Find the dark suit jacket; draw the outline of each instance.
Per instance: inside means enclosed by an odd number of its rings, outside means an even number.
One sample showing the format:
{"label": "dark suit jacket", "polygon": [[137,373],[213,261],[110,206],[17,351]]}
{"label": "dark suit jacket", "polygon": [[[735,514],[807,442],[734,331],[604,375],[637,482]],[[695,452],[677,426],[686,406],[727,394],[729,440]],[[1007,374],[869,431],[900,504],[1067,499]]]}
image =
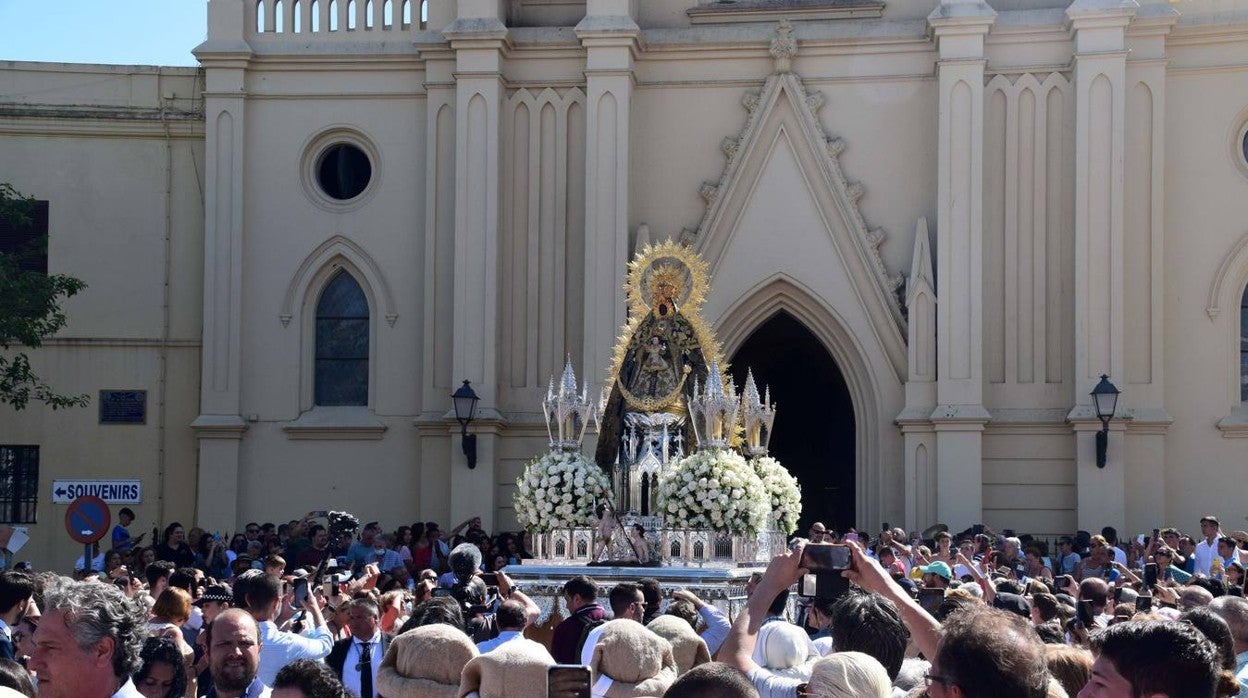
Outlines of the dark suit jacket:
{"label": "dark suit jacket", "polygon": [[[341,680],[343,676],[344,666],[351,644],[356,638],[346,638],[335,643],[330,653],[326,658],[325,662]],[[381,638],[381,650],[380,655],[374,655],[371,660],[375,664],[379,664],[390,646],[393,635],[382,632]]]}

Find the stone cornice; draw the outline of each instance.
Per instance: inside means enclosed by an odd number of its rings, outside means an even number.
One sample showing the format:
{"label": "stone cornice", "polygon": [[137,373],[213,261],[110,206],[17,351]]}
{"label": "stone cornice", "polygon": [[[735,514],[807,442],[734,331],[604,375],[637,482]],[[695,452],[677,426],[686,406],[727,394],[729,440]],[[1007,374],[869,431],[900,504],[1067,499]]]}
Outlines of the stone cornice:
{"label": "stone cornice", "polygon": [[1217,422],[1217,428],[1222,434],[1223,438],[1248,438],[1248,403],[1242,403],[1232,408],[1228,415]]}
{"label": "stone cornice", "polygon": [[1248,35],[1248,15],[1238,14],[1233,17],[1228,17],[1225,23],[1187,23],[1181,19],[1172,29],[1167,39],[1167,46],[1177,46],[1215,45],[1222,43],[1243,43]]}
{"label": "stone cornice", "polygon": [[240,415],[223,415],[201,414],[189,425],[199,439],[227,439],[240,440],[249,427]]}
{"label": "stone cornice", "polygon": [[885,5],[882,0],[812,0],[780,2],[773,0],[745,0],[727,4],[700,5],[685,10],[692,24],[755,22],[770,22],[784,19],[799,20],[876,19],[882,17]]}
{"label": "stone cornice", "polygon": [[930,413],[929,420],[940,430],[958,430],[959,426],[972,430],[982,430],[983,426],[992,420],[992,414],[981,405],[960,405],[946,404],[939,405]]}
{"label": "stone cornice", "polygon": [[159,121],[83,117],[79,116],[71,117],[55,115],[29,116],[17,116],[0,113],[0,135],[137,138],[146,139],[163,139],[167,136],[175,140],[202,140],[204,136],[204,122],[202,116],[195,121],[184,120],[176,122],[168,122],[168,133],[166,133],[166,123]]}
{"label": "stone cornice", "polygon": [[946,0],[940,3],[928,16],[927,23],[936,33],[986,33],[997,17],[997,12],[983,0],[956,1],[952,2]]}
{"label": "stone cornice", "polygon": [[442,30],[442,35],[453,42],[459,39],[488,39],[501,40],[506,38],[508,34],[508,29],[500,20],[493,18],[458,18]]}
{"label": "stone cornice", "polygon": [[294,420],[286,423],[281,427],[289,439],[296,440],[377,440],[382,438],[388,427],[371,412],[364,407],[314,407]]}
{"label": "stone cornice", "polygon": [[574,32],[579,39],[593,38],[613,38],[617,37],[636,38],[641,35],[641,29],[631,17],[623,16],[587,16],[576,25]]}

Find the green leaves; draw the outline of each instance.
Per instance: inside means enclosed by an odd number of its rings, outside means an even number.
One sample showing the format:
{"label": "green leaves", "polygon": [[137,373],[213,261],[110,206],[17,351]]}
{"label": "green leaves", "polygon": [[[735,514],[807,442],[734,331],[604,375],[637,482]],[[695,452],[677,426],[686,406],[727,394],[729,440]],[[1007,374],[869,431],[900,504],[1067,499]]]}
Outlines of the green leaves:
{"label": "green leaves", "polygon": [[[8,183],[0,183],[0,222],[16,233],[15,239],[28,238],[26,244],[17,249],[0,250],[0,350],[7,350],[14,346],[39,348],[43,339],[56,333],[66,324],[66,317],[60,306],[61,299],[74,296],[87,286],[81,280],[67,275],[49,275],[40,270],[47,251],[47,235],[29,236],[36,199],[19,194]],[[57,393],[32,370],[28,357],[22,352],[0,357],[0,403],[7,403],[17,410],[24,409],[31,400],[44,403],[54,409],[85,406],[89,400],[87,395],[68,396]]]}

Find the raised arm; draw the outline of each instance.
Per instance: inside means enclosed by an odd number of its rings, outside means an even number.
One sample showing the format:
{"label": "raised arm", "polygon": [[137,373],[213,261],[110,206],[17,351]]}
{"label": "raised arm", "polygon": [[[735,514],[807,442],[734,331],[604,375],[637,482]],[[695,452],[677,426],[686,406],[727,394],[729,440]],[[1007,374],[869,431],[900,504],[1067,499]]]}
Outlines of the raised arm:
{"label": "raised arm", "polygon": [[760,668],[752,659],[762,621],[767,615],[767,608],[778,595],[798,581],[807,571],[800,566],[801,554],[805,543],[799,543],[793,550],[772,559],[759,583],[733,624],[719,652],[719,660],[744,672],[748,675]]}
{"label": "raised arm", "polygon": [[897,608],[903,621],[909,629],[916,647],[928,658],[935,658],[940,632],[940,623],[928,613],[901,587],[890,576],[876,561],[867,556],[861,546],[853,542],[849,542],[853,558],[853,568],[841,574],[865,590],[876,593],[892,601]]}

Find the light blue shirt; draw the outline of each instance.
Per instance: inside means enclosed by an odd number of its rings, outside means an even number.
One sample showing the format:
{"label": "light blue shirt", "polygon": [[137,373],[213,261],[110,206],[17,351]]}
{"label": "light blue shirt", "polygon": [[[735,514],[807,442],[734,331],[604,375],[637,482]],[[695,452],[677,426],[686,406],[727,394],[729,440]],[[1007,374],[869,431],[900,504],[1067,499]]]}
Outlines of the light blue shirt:
{"label": "light blue shirt", "polygon": [[388,572],[398,567],[404,566],[401,556],[396,550],[386,549],[379,556],[374,549],[369,549],[366,559],[367,563],[378,565],[378,569],[383,573]]}
{"label": "light blue shirt", "polygon": [[507,642],[523,637],[522,631],[507,630],[499,633],[498,637],[477,643],[477,647],[480,654],[484,654],[494,649]]}
{"label": "light blue shirt", "polygon": [[259,622],[261,646],[259,668],[257,676],[264,685],[271,686],[279,670],[294,661],[300,659],[309,659],[320,660],[327,656],[333,648],[333,637],[325,626],[310,629],[303,635],[280,631],[272,621]]}
{"label": "light blue shirt", "polygon": [[726,639],[731,629],[731,623],[722,611],[710,603],[706,603],[697,611],[706,624],[706,628],[702,635],[702,639],[706,642],[710,655],[714,655]]}

